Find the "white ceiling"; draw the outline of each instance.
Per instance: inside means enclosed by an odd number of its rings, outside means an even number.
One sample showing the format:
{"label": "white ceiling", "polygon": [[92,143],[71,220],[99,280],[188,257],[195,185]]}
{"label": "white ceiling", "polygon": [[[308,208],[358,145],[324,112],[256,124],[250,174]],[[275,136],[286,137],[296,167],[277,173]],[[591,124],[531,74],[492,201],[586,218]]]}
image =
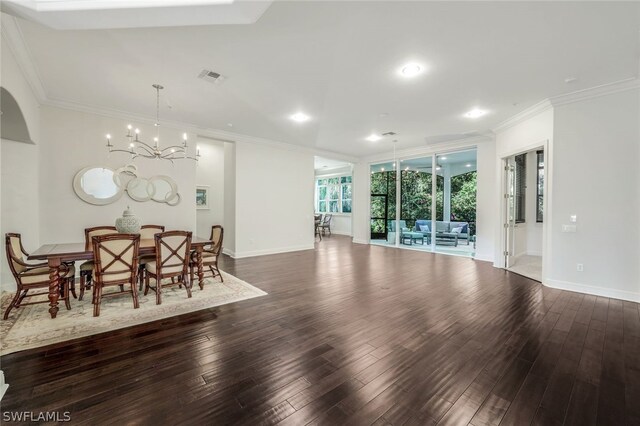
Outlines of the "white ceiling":
{"label": "white ceiling", "polygon": [[[160,82],[173,109],[163,108],[162,118],[356,156],[362,156],[391,151],[390,137],[374,143],[363,139],[373,132],[397,131],[398,150],[484,132],[544,98],[638,76],[640,3],[556,2],[274,2],[255,24],[107,30],[60,31],[22,20],[19,24],[49,98],[148,115],[155,111],[152,83]],[[427,71],[411,79],[398,76],[398,69],[409,60],[421,64]],[[216,86],[196,78],[204,67],[223,74],[226,80]],[[462,115],[475,106],[489,110],[486,116],[471,121]],[[294,123],[287,117],[300,110],[312,118],[304,123]],[[565,83],[566,77],[577,77],[576,82]]]}

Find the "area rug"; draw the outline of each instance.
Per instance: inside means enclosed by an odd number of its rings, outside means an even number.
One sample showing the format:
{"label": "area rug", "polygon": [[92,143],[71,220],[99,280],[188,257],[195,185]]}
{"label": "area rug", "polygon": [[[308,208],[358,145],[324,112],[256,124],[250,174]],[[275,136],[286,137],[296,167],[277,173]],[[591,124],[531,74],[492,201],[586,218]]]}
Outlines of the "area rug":
{"label": "area rug", "polygon": [[[64,301],[60,301],[57,318],[51,320],[47,304],[31,305],[12,310],[8,320],[0,320],[0,355],[35,348],[157,320],[266,295],[267,293],[223,271],[224,283],[217,279],[205,279],[203,291],[195,282],[192,291],[192,298],[188,299],[185,289],[177,286],[164,288],[161,306],[155,304],[155,293],[151,292],[146,296],[139,292],[140,307],[134,310],[131,295],[127,294],[102,299],[100,317],[93,317],[93,306],[91,302],[91,291],[86,292],[83,300],[71,299],[71,311],[65,308]],[[4,292],[0,304],[3,313],[8,306],[13,294]]]}

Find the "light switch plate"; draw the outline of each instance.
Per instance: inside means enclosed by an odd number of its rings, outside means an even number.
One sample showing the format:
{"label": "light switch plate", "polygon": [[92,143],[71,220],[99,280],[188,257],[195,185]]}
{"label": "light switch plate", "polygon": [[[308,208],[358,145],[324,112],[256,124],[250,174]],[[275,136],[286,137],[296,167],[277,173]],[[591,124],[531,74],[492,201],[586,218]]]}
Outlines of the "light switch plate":
{"label": "light switch plate", "polygon": [[570,222],[572,223],[576,223],[577,221],[577,215],[571,215],[570,218]]}

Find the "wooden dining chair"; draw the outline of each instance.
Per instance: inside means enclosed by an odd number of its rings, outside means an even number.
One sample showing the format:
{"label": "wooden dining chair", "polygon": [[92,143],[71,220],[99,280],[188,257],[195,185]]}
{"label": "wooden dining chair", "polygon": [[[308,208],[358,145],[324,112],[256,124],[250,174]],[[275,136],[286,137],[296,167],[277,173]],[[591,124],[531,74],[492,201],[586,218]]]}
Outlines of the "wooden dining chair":
{"label": "wooden dining chair", "polygon": [[[140,240],[154,240],[156,234],[161,233],[165,231],[165,226],[159,225],[142,225],[140,232]],[[155,255],[151,254],[149,255],[143,255],[139,257],[139,289],[141,292],[143,288],[144,270],[146,263],[150,262],[155,260]]]}
{"label": "wooden dining chair", "polygon": [[[94,269],[94,261],[86,261],[80,265],[80,291],[79,300],[82,300],[84,295],[85,289],[91,289],[92,274]],[[92,250],[92,237],[111,234],[116,234],[118,230],[113,226],[100,226],[96,227],[88,228],[84,229],[85,235],[85,250]]]}
{"label": "wooden dining chair", "polygon": [[[174,285],[184,285],[186,289],[188,297],[192,297],[191,290],[191,286],[188,273],[190,258],[192,233],[185,231],[170,231],[161,233],[155,235],[156,260],[146,263],[145,270],[145,289],[144,294],[147,295],[149,290],[153,290],[156,294],[156,304],[161,304],[161,298],[162,288]],[[155,280],[155,288],[150,285],[151,277]],[[171,283],[163,283],[162,279],[172,279]]]}
{"label": "wooden dining chair", "polygon": [[[225,282],[218,267],[218,259],[222,251],[223,244],[224,230],[221,225],[213,225],[211,231],[210,240],[211,242],[209,246],[206,246],[202,252],[203,267],[208,267],[211,273],[211,278],[220,277],[221,282]],[[197,267],[197,253],[193,252],[192,255],[190,265],[190,277],[192,283],[194,280],[194,272]]]}
{"label": "wooden dining chair", "polygon": [[[139,308],[139,303],[137,290],[138,260],[140,236],[133,234],[110,234],[91,237],[94,257],[93,286],[93,316],[99,316],[102,297],[110,297],[126,293],[132,294],[134,308]],[[104,287],[119,286],[119,291],[104,293]],[[129,290],[124,289],[126,285],[130,286]]]}
{"label": "wooden dining chair", "polygon": [[[33,302],[23,303],[23,300],[28,297],[49,295],[50,269],[47,263],[29,264],[25,260],[28,255],[22,244],[21,235],[16,233],[7,233],[5,237],[7,261],[16,282],[16,294],[7,308],[3,317],[6,321],[12,309],[34,304],[49,303],[49,299]],[[71,309],[69,294],[69,290],[75,277],[75,269],[73,265],[62,263],[59,268],[59,273],[61,297],[64,301],[67,309]],[[46,291],[32,294],[27,294],[31,290],[37,289],[46,289]]]}

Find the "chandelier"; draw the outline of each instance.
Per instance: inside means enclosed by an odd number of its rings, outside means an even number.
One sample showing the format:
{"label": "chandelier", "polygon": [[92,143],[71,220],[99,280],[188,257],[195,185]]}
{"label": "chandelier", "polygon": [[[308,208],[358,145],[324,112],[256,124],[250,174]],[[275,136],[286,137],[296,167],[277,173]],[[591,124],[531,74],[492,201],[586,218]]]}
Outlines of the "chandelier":
{"label": "chandelier", "polygon": [[151,85],[156,91],[156,120],[154,126],[157,128],[156,135],[153,139],[153,145],[147,143],[139,139],[140,131],[138,128],[133,129],[131,123],[127,127],[127,132],[125,136],[128,140],[129,149],[114,149],[114,145],[111,144],[111,134],[106,134],[108,152],[125,152],[131,155],[131,160],[140,157],[154,159],[162,159],[171,161],[185,159],[198,161],[200,156],[199,148],[196,148],[196,152],[195,156],[189,156],[187,150],[187,134],[184,132],[182,140],[178,145],[174,145],[163,148],[160,148],[159,141],[159,126],[160,128],[159,118],[160,92],[164,87],[158,84]]}

